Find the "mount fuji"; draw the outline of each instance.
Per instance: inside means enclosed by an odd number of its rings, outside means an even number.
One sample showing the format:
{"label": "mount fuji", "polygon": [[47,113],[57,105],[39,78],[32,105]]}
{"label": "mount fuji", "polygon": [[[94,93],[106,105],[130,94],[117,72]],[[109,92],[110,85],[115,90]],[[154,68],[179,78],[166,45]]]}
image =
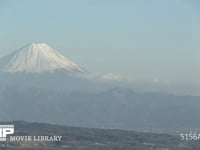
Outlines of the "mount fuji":
{"label": "mount fuji", "polygon": [[52,48],[46,43],[32,43],[21,48],[1,58],[0,59],[0,91],[2,87],[14,87],[27,89],[28,88],[34,88],[55,90],[68,92],[69,93],[73,91],[94,91],[112,86],[105,83],[97,82],[90,78],[93,74],[88,71],[69,59],[64,56],[56,50]]}
{"label": "mount fuji", "polygon": [[0,59],[0,71],[14,74],[12,73],[45,73],[49,72],[50,73],[54,72],[58,70],[66,71],[72,73],[82,73],[86,72],[86,71],[77,65],[77,64],[66,58],[57,51],[48,45],[44,43],[35,43],[28,45]]}

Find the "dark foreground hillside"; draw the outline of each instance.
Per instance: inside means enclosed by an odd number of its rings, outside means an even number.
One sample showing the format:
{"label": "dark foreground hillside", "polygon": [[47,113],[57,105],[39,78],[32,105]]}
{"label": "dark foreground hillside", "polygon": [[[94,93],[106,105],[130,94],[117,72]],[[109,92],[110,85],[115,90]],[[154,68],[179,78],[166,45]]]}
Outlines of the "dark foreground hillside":
{"label": "dark foreground hillside", "polygon": [[196,141],[191,142],[181,141],[178,136],[160,134],[156,134],[142,133],[131,131],[114,130],[108,129],[95,129],[72,127],[67,127],[55,125],[35,123],[18,122],[14,122],[15,128],[15,136],[29,135],[33,136],[34,135],[38,136],[39,135],[62,135],[63,137],[62,142],[4,142],[0,142],[0,150],[46,150],[44,149],[53,150],[65,150],[63,149],[70,150],[200,150],[200,142]]}

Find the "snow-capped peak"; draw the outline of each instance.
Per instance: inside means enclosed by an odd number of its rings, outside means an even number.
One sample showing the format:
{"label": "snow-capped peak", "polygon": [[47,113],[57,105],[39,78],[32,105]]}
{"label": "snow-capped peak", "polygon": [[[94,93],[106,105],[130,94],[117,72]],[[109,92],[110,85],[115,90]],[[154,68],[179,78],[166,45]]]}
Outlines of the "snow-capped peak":
{"label": "snow-capped peak", "polygon": [[46,44],[44,43],[34,43],[20,49],[9,55],[5,57],[0,60],[1,68],[4,72],[16,73],[16,72],[37,73],[49,72],[53,72],[56,70],[66,70],[70,72],[84,72],[84,69],[81,68],[76,64],[70,60],[66,58],[57,51],[52,48]]}

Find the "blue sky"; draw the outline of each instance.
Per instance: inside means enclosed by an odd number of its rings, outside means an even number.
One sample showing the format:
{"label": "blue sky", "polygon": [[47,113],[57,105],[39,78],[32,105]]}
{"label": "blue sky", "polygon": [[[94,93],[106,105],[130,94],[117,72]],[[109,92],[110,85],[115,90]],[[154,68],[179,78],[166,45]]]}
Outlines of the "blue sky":
{"label": "blue sky", "polygon": [[195,84],[200,85],[200,41],[200,2],[191,0],[168,0],[164,1],[158,0],[73,0],[22,0],[18,1],[8,0],[1,0],[0,3],[0,57],[29,43],[38,42],[44,42],[58,50],[63,54],[91,72],[111,72],[134,80],[147,81],[160,81],[178,84]]}

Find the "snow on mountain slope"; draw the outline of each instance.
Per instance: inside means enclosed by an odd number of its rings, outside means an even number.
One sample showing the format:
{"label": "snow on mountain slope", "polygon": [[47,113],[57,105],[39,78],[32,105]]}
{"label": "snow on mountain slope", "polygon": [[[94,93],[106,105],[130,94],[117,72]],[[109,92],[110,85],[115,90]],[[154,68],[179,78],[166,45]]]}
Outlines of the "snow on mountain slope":
{"label": "snow on mountain slope", "polygon": [[0,59],[0,67],[1,71],[5,72],[14,73],[18,72],[33,73],[53,72],[56,70],[65,70],[69,72],[85,72],[84,69],[83,69],[76,64],[70,60],[61,55],[61,54],[46,44],[44,43],[40,43],[36,44],[34,43],[32,44],[24,47],[12,53],[11,54]]}

